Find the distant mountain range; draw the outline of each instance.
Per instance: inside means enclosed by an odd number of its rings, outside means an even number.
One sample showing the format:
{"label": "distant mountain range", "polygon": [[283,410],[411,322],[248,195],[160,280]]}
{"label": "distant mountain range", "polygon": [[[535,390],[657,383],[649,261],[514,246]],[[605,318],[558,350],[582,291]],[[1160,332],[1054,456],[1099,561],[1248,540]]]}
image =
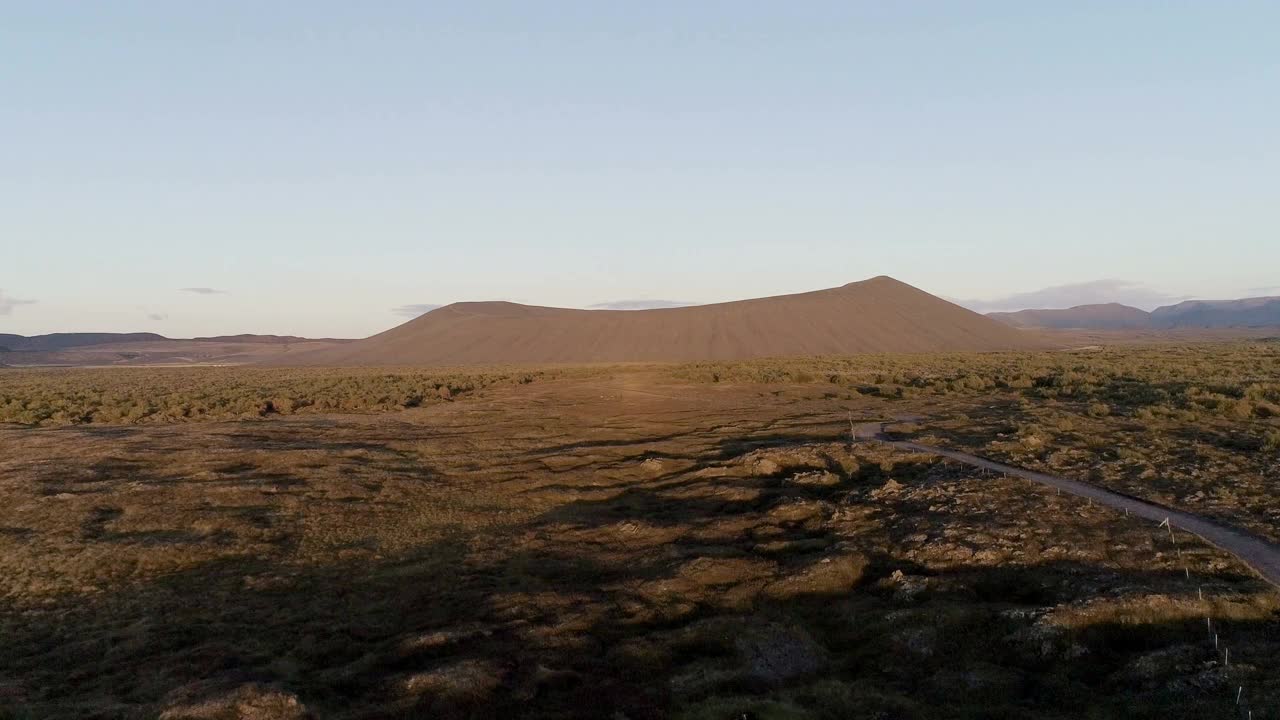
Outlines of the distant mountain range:
{"label": "distant mountain range", "polygon": [[0,334],[0,347],[7,351],[22,352],[51,352],[76,347],[133,342],[149,342],[167,340],[163,336],[153,333],[54,333],[30,337],[11,334]]}
{"label": "distant mountain range", "polygon": [[1188,301],[1156,309],[1151,314],[1152,321],[1158,327],[1256,327],[1280,325],[1280,297],[1261,297],[1235,300],[1213,301]]}
{"label": "distant mountain range", "polygon": [[1032,309],[1015,312],[988,313],[988,317],[1018,328],[1111,330],[1124,329],[1235,328],[1266,327],[1280,326],[1280,297],[1261,297],[1233,300],[1209,301],[1192,300],[1158,308],[1150,312],[1116,303],[1083,305],[1067,309]]}
{"label": "distant mountain range", "polygon": [[280,344],[312,342],[341,343],[353,341],[348,339],[326,338],[308,338],[297,336],[240,334],[236,335],[230,335],[192,338],[193,341],[204,342],[247,343]]}
{"label": "distant mountain range", "polygon": [[1080,329],[1135,329],[1151,327],[1150,313],[1139,309],[1115,303],[1084,305],[1066,309],[1032,309],[1015,312],[989,312],[987,316],[1018,328]]}
{"label": "distant mountain range", "polygon": [[177,340],[153,333],[57,333],[34,336],[27,336],[0,333],[0,352],[56,352],[77,348],[128,343],[177,342],[233,343],[256,344],[280,344],[314,342],[342,343],[347,340],[327,339],[311,339],[294,336],[264,335],[247,334],[228,336],[201,337],[190,340]]}

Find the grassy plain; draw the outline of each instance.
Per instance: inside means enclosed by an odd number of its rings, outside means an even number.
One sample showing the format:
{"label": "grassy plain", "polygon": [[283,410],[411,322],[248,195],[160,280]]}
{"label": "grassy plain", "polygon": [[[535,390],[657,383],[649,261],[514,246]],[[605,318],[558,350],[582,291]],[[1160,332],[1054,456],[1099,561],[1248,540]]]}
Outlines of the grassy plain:
{"label": "grassy plain", "polygon": [[788,382],[828,386],[840,396],[865,395],[887,399],[909,413],[925,416],[919,422],[897,426],[905,434],[1020,465],[1089,481],[1149,500],[1239,524],[1280,542],[1280,342],[1235,342],[1108,348],[1073,352],[968,354],[767,360],[744,363],[710,363],[681,367],[674,375],[698,382]]}
{"label": "grassy plain", "polygon": [[[0,372],[0,559],[0,718],[337,718],[462,717],[721,718],[1231,717],[1237,686],[1260,718],[1280,709],[1280,596],[1230,557],[1183,537],[1177,549],[1151,525],[1018,480],[990,477],[876,444],[848,444],[849,422],[921,415],[896,431],[1048,468],[1277,534],[1274,393],[1280,386],[1280,345],[1259,343],[1067,353],[856,357],[674,366],[466,372],[206,369]],[[1207,615],[1233,653],[1229,669],[1207,639]],[[284,412],[275,398],[303,401]]]}
{"label": "grassy plain", "polygon": [[519,384],[590,371],[576,370],[418,370],[293,368],[268,370],[244,367],[179,367],[165,368],[9,369],[0,376],[0,422],[36,426],[107,424],[164,423],[258,419],[267,417],[335,412],[387,412],[428,405],[494,385]]}

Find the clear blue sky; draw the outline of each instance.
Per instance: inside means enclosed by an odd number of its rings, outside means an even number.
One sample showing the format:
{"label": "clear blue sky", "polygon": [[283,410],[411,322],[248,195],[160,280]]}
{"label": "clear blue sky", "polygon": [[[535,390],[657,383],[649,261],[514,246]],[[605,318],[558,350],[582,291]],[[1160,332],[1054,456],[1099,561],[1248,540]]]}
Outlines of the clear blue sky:
{"label": "clear blue sky", "polygon": [[639,298],[705,302],[815,289],[885,273],[946,297],[989,300],[1054,286],[1110,279],[1120,298],[1150,305],[1164,297],[1280,294],[1280,16],[1277,2],[531,2],[0,2],[0,332],[150,330],[175,336],[236,332],[358,336],[404,321],[392,308],[473,298],[573,306]]}

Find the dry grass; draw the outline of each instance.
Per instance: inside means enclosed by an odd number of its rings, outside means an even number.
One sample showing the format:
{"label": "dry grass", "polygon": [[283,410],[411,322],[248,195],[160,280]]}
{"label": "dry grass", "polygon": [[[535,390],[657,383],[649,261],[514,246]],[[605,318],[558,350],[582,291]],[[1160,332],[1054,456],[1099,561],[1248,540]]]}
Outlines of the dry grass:
{"label": "dry grass", "polygon": [[273,415],[396,411],[440,402],[496,385],[525,384],[564,376],[589,374],[590,370],[431,370],[350,369],[346,370],[297,369],[288,370],[228,367],[190,367],[182,368],[12,369],[0,370],[0,422],[40,426],[99,424],[165,423],[262,418]]}
{"label": "dry grass", "polygon": [[[1227,555],[1184,542],[1180,558],[1152,526],[1015,479],[974,477],[967,470],[875,445],[847,445],[848,422],[920,410],[922,434],[969,413],[976,444],[1001,407],[1017,422],[1048,400],[997,388],[907,398],[852,391],[809,368],[814,382],[688,382],[690,368],[594,370],[526,384],[502,381],[448,401],[372,414],[304,414],[226,421],[0,428],[0,709],[19,718],[585,717],[646,718],[1046,717],[1203,717],[1229,710],[1235,684],[1246,685],[1255,708],[1280,707],[1278,596]],[[1202,636],[1206,609],[1229,635],[1234,661],[1228,674]],[[1090,416],[1084,403],[1058,420],[1109,424],[1130,411],[1123,403],[1089,397],[1112,407],[1106,416]],[[965,356],[974,365],[1003,357]]]}
{"label": "dry grass", "polygon": [[1280,342],[1236,342],[1129,347],[1074,352],[872,356],[693,364],[674,369],[674,376],[696,382],[805,383],[835,398],[873,397],[887,399],[902,412],[927,416],[905,432],[1004,461],[1094,482],[1116,490],[1244,526],[1280,542],[1280,495],[1276,483],[1280,473]]}

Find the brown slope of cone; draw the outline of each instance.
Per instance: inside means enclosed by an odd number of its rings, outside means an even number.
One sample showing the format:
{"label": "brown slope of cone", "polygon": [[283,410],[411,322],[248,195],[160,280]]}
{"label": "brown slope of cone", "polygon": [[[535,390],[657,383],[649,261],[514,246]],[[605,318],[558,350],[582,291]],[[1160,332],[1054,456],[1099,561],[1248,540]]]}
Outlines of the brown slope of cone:
{"label": "brown slope of cone", "polygon": [[1047,346],[1039,336],[1015,329],[884,276],[828,290],[700,306],[636,311],[581,310],[528,306],[504,302],[457,303],[440,308],[381,334],[342,346],[273,361],[277,364],[351,366],[522,364],[698,360],[882,352],[982,351],[1040,348]]}

